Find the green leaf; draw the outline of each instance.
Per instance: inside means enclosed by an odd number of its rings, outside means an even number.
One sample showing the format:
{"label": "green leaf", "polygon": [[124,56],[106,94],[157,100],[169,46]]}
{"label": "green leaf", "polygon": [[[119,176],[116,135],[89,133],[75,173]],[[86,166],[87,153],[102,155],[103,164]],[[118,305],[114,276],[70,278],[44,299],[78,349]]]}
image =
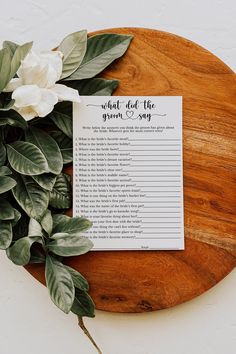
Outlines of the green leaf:
{"label": "green leaf", "polygon": [[6,176],[0,176],[0,194],[4,193],[10,190],[15,186],[16,186],[16,182],[13,178]]}
{"label": "green leaf", "polygon": [[62,174],[58,175],[52,191],[50,194],[50,200],[49,204],[54,208],[61,209],[66,209],[71,207],[72,202],[71,189],[71,185],[67,177],[64,173],[60,173]]}
{"label": "green leaf", "polygon": [[72,139],[68,138],[65,134],[59,131],[53,131],[55,132],[51,132],[51,136],[55,139],[60,149],[62,155],[63,161],[64,165],[73,161],[73,152]]}
{"label": "green leaf", "polygon": [[7,85],[9,81],[11,70],[11,53],[9,49],[8,48],[4,48],[0,50],[0,92],[4,91],[3,90]]}
{"label": "green leaf", "polygon": [[85,30],[81,30],[83,31],[76,32],[69,35],[63,40],[59,46],[58,50],[62,52],[63,54],[63,68],[61,78],[62,79],[69,76],[78,68],[82,61],[84,57],[86,51],[87,45],[87,31]]}
{"label": "green leaf", "polygon": [[76,256],[84,254],[88,252],[93,246],[92,242],[87,238],[85,237],[81,237],[76,235],[72,235],[67,233],[57,233],[52,236],[50,240],[52,241],[47,245],[47,246],[50,251],[60,256],[65,256],[63,257],[72,256]]}
{"label": "green leaf", "polygon": [[72,217],[74,218],[63,219],[59,222],[57,224],[53,229],[53,231],[54,233],[63,232],[71,234],[78,235],[83,231],[85,231],[89,229],[92,225],[92,224],[89,220],[82,217]]}
{"label": "green leaf", "polygon": [[24,60],[24,59],[29,52],[32,47],[33,43],[34,42],[30,42],[22,45],[17,46],[12,57],[11,64],[11,69],[9,79],[9,81],[14,77],[19,68],[21,64],[21,61]]}
{"label": "green leaf", "polygon": [[14,219],[10,222],[12,223],[12,227],[14,227],[18,222],[21,218],[21,214],[18,210],[14,208]]}
{"label": "green leaf", "polygon": [[114,90],[118,87],[119,81],[117,80],[107,80],[99,78],[95,78],[93,79],[84,80],[76,81],[67,81],[66,84],[70,87],[78,90],[80,94],[80,95],[89,96],[93,95],[98,96],[110,96]]}
{"label": "green leaf", "polygon": [[47,255],[46,260],[45,274],[46,282],[49,292],[51,298],[55,305],[60,308],[63,312],[68,313],[70,312],[73,302],[74,302],[75,292],[73,281],[70,274],[64,266],[64,265],[51,256]]}
{"label": "green leaf", "polygon": [[89,289],[89,285],[87,281],[79,272],[72,268],[68,266],[65,266],[66,268],[69,272],[70,273],[75,287],[83,291],[88,291]]}
{"label": "green leaf", "polygon": [[12,58],[16,50],[19,46],[18,44],[11,41],[4,41],[3,44],[3,48],[8,48],[10,52],[11,56]]}
{"label": "green leaf", "polygon": [[10,221],[6,221],[0,220],[0,231],[1,229],[0,236],[0,249],[2,250],[6,250],[10,245],[12,241],[12,226]]}
{"label": "green leaf", "polygon": [[0,119],[0,126],[8,125],[23,128],[21,129],[26,129],[28,126],[28,124],[21,115],[16,112],[16,111],[11,110],[7,112],[2,112]]}
{"label": "green leaf", "polygon": [[30,217],[40,221],[41,218],[44,214],[47,209],[49,201],[49,192],[43,189],[30,177],[17,175],[16,177],[17,181],[17,185],[13,188],[12,192],[16,200],[21,207],[28,215]]}
{"label": "green leaf", "polygon": [[42,228],[41,224],[35,219],[31,218],[30,219],[28,227],[28,237],[37,236],[43,236]]}
{"label": "green leaf", "polygon": [[25,131],[25,135],[26,141],[33,144],[39,148],[40,150],[44,155],[46,159],[48,164],[48,168],[49,172],[50,172],[57,175],[58,174],[62,171],[63,166],[63,162],[61,153],[59,148],[55,140],[47,133],[46,133],[40,129],[33,127],[32,127]]}
{"label": "green leaf", "polygon": [[19,141],[7,145],[7,149],[8,159],[11,166],[14,170],[22,174],[29,175],[37,175],[43,173],[48,172],[48,164],[46,158],[38,147],[31,143],[27,142]]}
{"label": "green leaf", "polygon": [[82,62],[78,69],[69,77],[64,80],[78,80],[91,78],[95,76],[101,72],[116,59],[122,56],[126,51],[129,46],[133,36],[114,34],[100,34],[89,38],[88,40],[86,53]]}
{"label": "green leaf", "polygon": [[95,312],[95,306],[93,301],[86,291],[81,291],[81,290],[76,288],[75,291],[75,298],[71,311],[78,316],[81,317],[87,316],[88,317],[95,317],[94,310]]}
{"label": "green leaf", "polygon": [[51,235],[53,226],[53,221],[52,217],[51,212],[50,210],[47,210],[43,216],[41,220],[41,224],[43,229],[46,231],[49,236]]}
{"label": "green leaf", "polygon": [[13,220],[15,216],[14,209],[11,205],[6,199],[2,198],[0,198],[0,220]]}
{"label": "green leaf", "polygon": [[44,189],[49,190],[47,191],[52,191],[53,188],[56,181],[56,175],[50,174],[52,173],[45,173],[47,174],[36,175],[31,177],[35,180],[36,183]]}
{"label": "green leaf", "polygon": [[2,142],[0,142],[0,166],[4,165],[4,164],[6,160],[6,149]]}
{"label": "green leaf", "polygon": [[53,232],[56,228],[57,224],[63,221],[65,222],[70,219],[70,217],[66,215],[62,214],[54,214],[52,215],[53,221]]}
{"label": "green leaf", "polygon": [[22,266],[26,265],[30,262],[31,252],[31,246],[36,242],[40,243],[42,242],[41,237],[24,237],[17,240],[8,250],[7,256],[13,261],[11,262],[15,263],[16,265],[20,265]]}
{"label": "green leaf", "polygon": [[1,166],[0,169],[0,176],[2,176],[11,175],[12,173],[12,171],[6,166]]}
{"label": "green leaf", "polygon": [[72,120],[71,116],[68,115],[55,110],[51,113],[50,113],[49,117],[60,130],[66,135],[70,138],[74,137],[73,136],[72,127]]}

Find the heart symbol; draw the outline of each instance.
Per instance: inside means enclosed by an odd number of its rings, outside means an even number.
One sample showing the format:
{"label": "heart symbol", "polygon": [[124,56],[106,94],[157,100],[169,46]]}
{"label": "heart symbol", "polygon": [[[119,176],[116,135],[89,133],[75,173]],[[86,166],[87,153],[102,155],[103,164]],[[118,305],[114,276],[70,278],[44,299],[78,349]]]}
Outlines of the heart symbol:
{"label": "heart symbol", "polygon": [[133,117],[134,113],[134,111],[128,111],[130,110],[126,111],[126,116],[130,119]]}

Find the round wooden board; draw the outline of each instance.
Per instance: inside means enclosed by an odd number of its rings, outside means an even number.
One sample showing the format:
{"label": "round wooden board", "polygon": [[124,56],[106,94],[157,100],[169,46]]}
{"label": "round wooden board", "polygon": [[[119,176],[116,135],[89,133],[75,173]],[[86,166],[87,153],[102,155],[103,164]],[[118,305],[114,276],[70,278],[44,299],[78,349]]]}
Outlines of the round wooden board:
{"label": "round wooden board", "polygon": [[[117,61],[104,72],[103,77],[110,79],[119,78],[120,84],[114,95],[183,95],[184,135],[184,204],[186,249],[182,251],[135,251],[91,252],[86,255],[69,259],[67,263],[78,270],[87,277],[97,309],[116,312],[141,312],[167,308],[184,302],[201,294],[213,286],[228,274],[236,266],[236,103],[236,79],[233,71],[212,54],[192,42],[172,34],[154,30],[134,28],[123,28],[100,31],[96,33],[107,32],[135,35],[130,48],[124,57]],[[44,283],[44,268],[40,265],[32,265],[27,267],[33,276]]]}

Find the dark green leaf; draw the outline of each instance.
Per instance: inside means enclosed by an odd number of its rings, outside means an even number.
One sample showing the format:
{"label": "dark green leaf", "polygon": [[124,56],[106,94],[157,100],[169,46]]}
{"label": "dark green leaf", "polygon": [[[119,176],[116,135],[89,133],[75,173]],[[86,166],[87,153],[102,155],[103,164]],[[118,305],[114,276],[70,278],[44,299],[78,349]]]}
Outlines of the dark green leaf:
{"label": "dark green leaf", "polygon": [[0,198],[0,220],[13,220],[15,216],[14,209],[11,205],[6,199],[2,198]]}
{"label": "dark green leaf", "polygon": [[97,75],[116,59],[122,56],[126,51],[132,39],[132,36],[115,34],[100,34],[89,38],[88,40],[86,53],[82,62],[78,69],[69,77],[65,80],[78,80],[91,78]]}
{"label": "dark green leaf", "polygon": [[93,246],[92,242],[87,238],[69,234],[67,233],[57,233],[52,236],[51,239],[52,240],[47,246],[50,251],[60,256],[76,256],[84,254],[88,252]]}
{"label": "dark green leaf", "polygon": [[30,127],[25,133],[26,141],[33,144],[39,148],[40,150],[44,155],[47,161],[48,165],[49,172],[53,173],[54,174],[59,174],[62,170],[63,166],[63,162],[61,153],[57,143],[56,142],[49,134],[45,132],[40,129],[34,127]]}
{"label": "dark green leaf", "polygon": [[55,305],[60,308],[63,312],[68,313],[70,312],[73,302],[74,302],[75,292],[73,281],[70,274],[64,266],[64,265],[51,256],[47,255],[46,260],[45,274],[46,282],[51,298]]}
{"label": "dark green leaf", "polygon": [[62,113],[71,117],[72,120],[72,113],[73,107],[73,103],[68,101],[62,101],[64,102],[60,102],[55,105],[54,110],[58,112]]}
{"label": "dark green leaf", "polygon": [[47,174],[36,175],[31,177],[35,180],[36,183],[44,189],[49,190],[47,191],[52,191],[53,188],[56,181],[56,175],[50,174],[52,173],[45,173]]}
{"label": "dark green leaf", "polygon": [[80,94],[80,95],[89,96],[93,95],[98,96],[110,96],[114,90],[118,87],[119,81],[117,80],[107,80],[98,78],[94,78],[94,79],[83,80],[77,81],[67,81],[66,84],[70,87],[78,90]]}
{"label": "dark green leaf", "polygon": [[62,79],[69,76],[78,68],[82,61],[84,57],[86,51],[87,45],[87,31],[85,30],[81,30],[83,31],[76,32],[69,35],[63,40],[59,46],[58,50],[60,50],[63,54],[63,68],[61,78]]}
{"label": "dark green leaf", "polygon": [[58,175],[52,191],[50,194],[50,200],[49,204],[54,208],[61,209],[66,209],[71,207],[72,200],[71,199],[71,185],[68,179],[64,173],[60,173],[62,174]]}
{"label": "dark green leaf", "polygon": [[31,143],[27,142],[19,141],[7,145],[7,151],[9,162],[12,168],[16,171],[22,174],[29,175],[37,175],[43,173],[48,172],[48,164],[46,158],[38,147]]}
{"label": "dark green leaf", "polygon": [[51,212],[50,210],[47,210],[43,216],[41,220],[41,224],[42,228],[46,231],[49,236],[51,235],[53,226],[53,221],[52,217]]}
{"label": "dark green leaf", "polygon": [[9,111],[13,106],[15,102],[15,100],[11,100],[3,103],[1,101],[0,110],[1,111]]}
{"label": "dark green leaf", "polygon": [[21,207],[30,217],[35,219],[39,221],[46,211],[48,206],[49,198],[49,192],[43,189],[30,177],[17,175],[17,185],[13,188],[12,192],[16,200]]}
{"label": "dark green leaf", "polygon": [[8,250],[7,254],[8,256],[12,261],[14,263],[17,265],[21,265],[23,266],[28,264],[30,260],[31,256],[31,246],[36,242],[41,243],[42,241],[41,237],[23,237],[16,241]]}
{"label": "dark green leaf", "polygon": [[45,263],[46,258],[45,256],[45,252],[44,254],[43,250],[38,247],[34,247],[34,244],[31,248],[31,253],[30,262],[28,263],[33,264],[38,264]]}
{"label": "dark green leaf", "polygon": [[87,281],[79,272],[72,268],[68,266],[65,266],[66,268],[69,272],[70,273],[75,287],[83,291],[88,291],[89,289],[89,285]]}
{"label": "dark green leaf", "polygon": [[5,147],[1,141],[0,143],[0,166],[4,165],[4,164],[6,160],[6,151]]}
{"label": "dark green leaf", "polygon": [[62,218],[63,219],[59,222],[58,222],[56,226],[54,226],[53,231],[54,233],[63,232],[71,234],[78,235],[83,231],[85,231],[89,229],[92,225],[92,224],[88,219],[81,217],[74,217],[72,218],[66,218],[68,219]]}
{"label": "dark green leaf", "polygon": [[72,138],[73,135],[72,130],[72,118],[68,115],[55,110],[51,113],[50,113],[49,117],[60,130],[66,135],[70,138]]}
{"label": "dark green leaf", "polygon": [[59,131],[53,131],[55,132],[51,132],[51,136],[55,139],[60,149],[62,156],[64,165],[65,164],[72,162],[73,158],[73,152],[72,139],[68,138],[65,134]]}
{"label": "dark green leaf", "polygon": [[30,218],[28,216],[22,209],[21,212],[20,222],[15,222],[15,220],[12,224],[13,228],[13,241],[15,241],[19,239],[28,235],[28,226]]}
{"label": "dark green leaf", "polygon": [[0,176],[0,194],[4,193],[10,190],[15,186],[16,186],[16,182],[13,178],[6,176]]}
{"label": "dark green leaf", "polygon": [[13,174],[12,173],[12,171],[6,166],[1,166],[0,169],[0,176],[5,176]]}
{"label": "dark green leaf", "polygon": [[5,250],[9,247],[12,241],[12,226],[10,221],[4,221],[0,220],[0,249]]}
{"label": "dark green leaf", "polygon": [[95,317],[94,310],[95,312],[95,306],[92,299],[91,298],[86,292],[76,288],[75,291],[75,298],[71,311],[78,316],[81,317],[87,316],[88,317]]}
{"label": "dark green leaf", "polygon": [[23,128],[21,129],[26,129],[28,126],[28,124],[21,115],[16,112],[17,111],[9,110],[11,111],[3,112],[2,113],[0,119],[0,126],[8,125]]}
{"label": "dark green leaf", "polygon": [[14,227],[18,222],[21,218],[21,214],[18,210],[14,208],[14,219],[12,221],[12,226]]}

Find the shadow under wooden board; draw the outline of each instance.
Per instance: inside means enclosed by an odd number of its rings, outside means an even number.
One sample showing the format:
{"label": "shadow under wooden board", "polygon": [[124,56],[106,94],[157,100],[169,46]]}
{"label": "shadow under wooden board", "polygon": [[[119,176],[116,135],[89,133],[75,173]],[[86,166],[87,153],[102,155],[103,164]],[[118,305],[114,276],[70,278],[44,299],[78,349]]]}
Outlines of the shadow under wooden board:
{"label": "shadow under wooden board", "polygon": [[[115,62],[102,76],[109,79],[116,78],[120,79],[120,84],[114,95],[177,95],[183,96],[184,151],[184,201],[185,235],[186,244],[184,251],[94,251],[82,256],[68,259],[66,263],[77,269],[88,279],[97,309],[116,312],[142,312],[167,308],[187,301],[203,293],[224,278],[236,265],[236,78],[232,70],[211,53],[192,42],[172,34],[154,30],[134,28],[120,28],[101,31],[95,33],[109,32],[123,34],[133,34],[134,38],[127,53],[122,59]],[[26,268],[36,278],[44,284],[44,267],[40,265],[31,265]]]}

